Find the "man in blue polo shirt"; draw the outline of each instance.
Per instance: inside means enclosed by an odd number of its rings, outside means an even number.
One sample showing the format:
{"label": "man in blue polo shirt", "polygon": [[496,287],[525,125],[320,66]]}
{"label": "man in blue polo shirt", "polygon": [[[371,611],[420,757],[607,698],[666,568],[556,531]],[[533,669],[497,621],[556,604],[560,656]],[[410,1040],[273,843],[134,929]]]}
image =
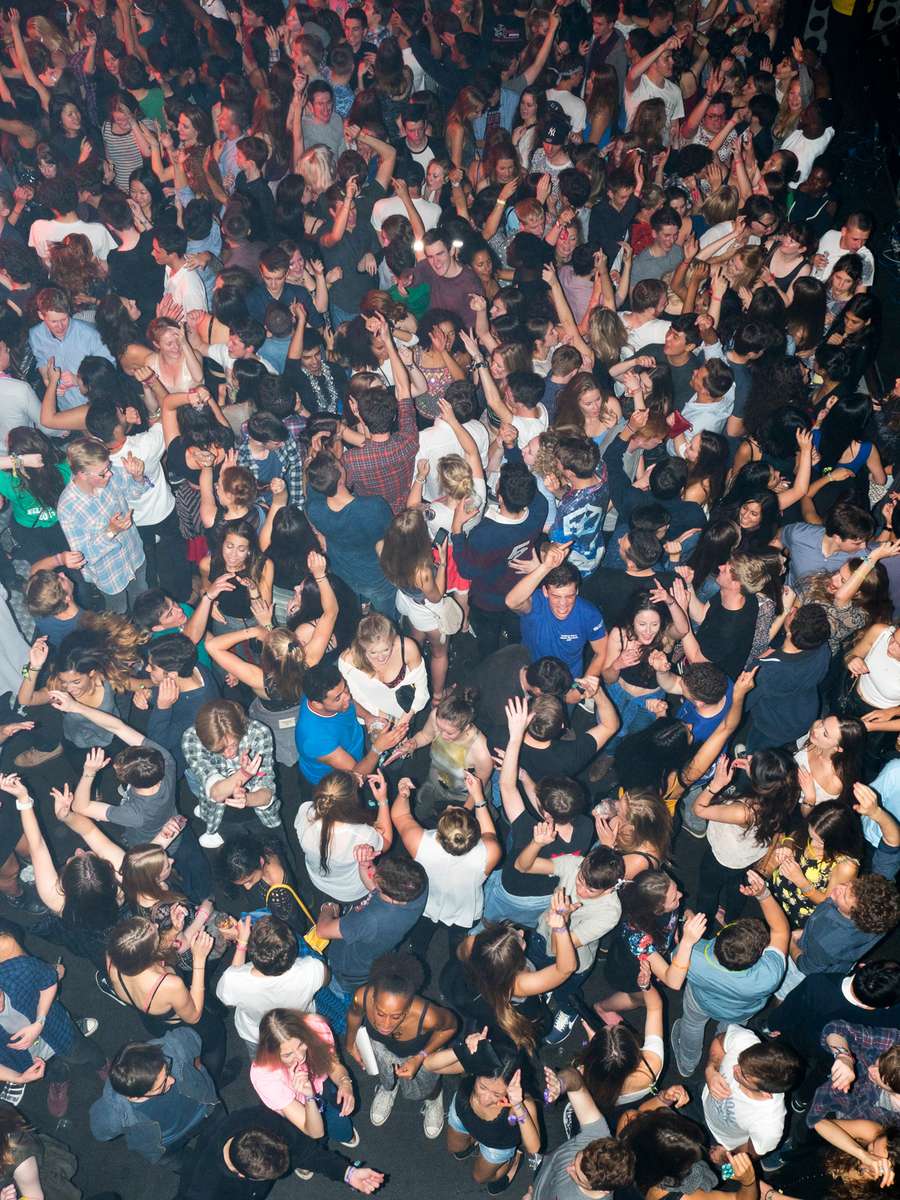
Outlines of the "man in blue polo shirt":
{"label": "man in blue polo shirt", "polygon": [[309,669],[303,679],[303,698],[300,705],[295,733],[301,774],[313,786],[332,770],[352,771],[364,777],[374,771],[380,754],[386,750],[393,749],[407,734],[408,720],[386,729],[373,740],[371,750],[365,752],[365,736],[347,686],[334,662],[326,662]]}
{"label": "man in blue polo shirt", "polygon": [[[543,547],[532,568],[507,594],[505,605],[520,615],[522,640],[534,660],[547,656],[557,657],[568,667],[576,679],[591,677],[598,680],[604,664],[607,635],[602,615],[596,607],[578,595],[581,578],[579,571],[566,559],[572,543],[552,543]],[[577,702],[583,693],[574,690],[567,700]],[[585,671],[585,652],[588,646],[593,654]]]}

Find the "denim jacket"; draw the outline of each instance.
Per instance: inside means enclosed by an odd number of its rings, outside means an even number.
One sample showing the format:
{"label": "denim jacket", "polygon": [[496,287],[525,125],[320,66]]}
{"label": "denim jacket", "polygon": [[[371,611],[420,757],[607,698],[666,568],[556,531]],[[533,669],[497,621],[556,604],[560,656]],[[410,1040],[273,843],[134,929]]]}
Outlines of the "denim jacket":
{"label": "denim jacket", "polygon": [[[100,1141],[109,1141],[124,1133],[128,1147],[152,1162],[158,1162],[166,1151],[159,1122],[143,1117],[141,1104],[136,1104],[115,1091],[107,1078],[101,1096],[90,1108],[90,1126],[93,1136]],[[172,1061],[173,1089],[178,1089],[181,1094],[192,1099],[209,1114],[218,1102],[214,1083],[204,1067],[195,1067],[194,1060],[201,1051],[201,1039],[191,1027],[181,1026],[173,1029],[162,1038],[153,1040]]]}

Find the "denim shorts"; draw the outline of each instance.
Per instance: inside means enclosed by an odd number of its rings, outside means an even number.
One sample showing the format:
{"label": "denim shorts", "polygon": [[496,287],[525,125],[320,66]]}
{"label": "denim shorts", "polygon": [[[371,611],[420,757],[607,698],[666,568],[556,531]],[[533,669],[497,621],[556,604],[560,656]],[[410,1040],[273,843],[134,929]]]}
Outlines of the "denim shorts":
{"label": "denim shorts", "polygon": [[[485,1146],[477,1142],[479,1154],[489,1163],[497,1165],[511,1161],[517,1151],[517,1146],[506,1149],[497,1149]],[[456,1096],[451,1102],[447,1116],[448,1125],[456,1132],[470,1136],[458,1117],[456,1106]]]}

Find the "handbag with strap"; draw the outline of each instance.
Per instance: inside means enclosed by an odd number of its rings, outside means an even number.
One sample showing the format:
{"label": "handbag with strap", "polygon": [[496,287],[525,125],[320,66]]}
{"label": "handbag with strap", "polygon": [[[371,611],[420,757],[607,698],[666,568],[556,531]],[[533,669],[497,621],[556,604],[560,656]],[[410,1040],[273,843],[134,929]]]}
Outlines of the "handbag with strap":
{"label": "handbag with strap", "polygon": [[[266,905],[270,908],[270,898],[278,891],[287,893],[290,898],[299,908],[310,922],[310,927],[302,938],[310,948],[320,954],[324,954],[329,943],[328,939],[321,937],[316,931],[316,922],[302,900],[293,887],[286,883],[272,884],[266,894]],[[278,915],[277,901],[274,909],[269,909]]]}
{"label": "handbag with strap", "polygon": [[437,602],[433,602],[426,599],[423,603],[436,618],[443,640],[459,632],[464,622],[464,613],[459,603],[450,595],[446,594]]}

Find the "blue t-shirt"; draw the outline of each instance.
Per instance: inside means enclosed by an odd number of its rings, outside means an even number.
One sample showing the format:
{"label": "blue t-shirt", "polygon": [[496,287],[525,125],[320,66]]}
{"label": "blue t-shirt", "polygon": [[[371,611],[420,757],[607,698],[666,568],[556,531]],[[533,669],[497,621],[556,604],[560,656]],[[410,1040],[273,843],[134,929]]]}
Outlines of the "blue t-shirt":
{"label": "blue t-shirt", "polygon": [[603,528],[610,497],[605,464],[601,461],[597,469],[598,483],[588,488],[567,491],[558,502],[554,524],[549,533],[550,540],[557,542],[573,542],[568,560],[586,577],[598,566],[603,554]]}
{"label": "blue t-shirt", "polygon": [[767,948],[756,963],[747,969],[734,971],[726,969],[717,959],[714,952],[715,939],[704,939],[696,943],[692,951],[687,979],[694,999],[707,1015],[719,1021],[743,1023],[761,1009],[780,984],[786,970],[786,961],[784,953],[771,947]]}
{"label": "blue t-shirt", "polygon": [[382,588],[386,582],[374,545],[383,538],[392,518],[392,512],[386,501],[380,496],[358,497],[337,512],[329,508],[323,495],[310,489],[307,499],[307,516],[317,530],[326,538],[329,562],[333,570],[355,591],[363,592],[371,588]]}
{"label": "blue t-shirt", "polygon": [[522,641],[529,651],[533,661],[545,656],[553,656],[561,659],[576,677],[580,676],[584,667],[584,650],[589,643],[603,638],[607,633],[600,610],[579,596],[571,613],[561,621],[553,615],[543,589],[539,588],[533,594],[531,611],[521,618]]}
{"label": "blue t-shirt", "polygon": [[310,709],[308,701],[304,696],[300,705],[295,734],[299,757],[299,768],[304,777],[314,785],[334,768],[318,760],[338,749],[343,749],[356,761],[363,757],[364,749],[364,735],[362,727],[359,723],[355,705],[351,703],[347,711],[328,716],[317,714]]}
{"label": "blue t-shirt", "polygon": [[733,691],[733,682],[728,679],[726,694],[720,711],[713,716],[704,716],[699,713],[693,701],[684,698],[677,714],[677,718],[691,727],[694,745],[698,745],[706,740],[718,727],[724,719],[730,708]]}

